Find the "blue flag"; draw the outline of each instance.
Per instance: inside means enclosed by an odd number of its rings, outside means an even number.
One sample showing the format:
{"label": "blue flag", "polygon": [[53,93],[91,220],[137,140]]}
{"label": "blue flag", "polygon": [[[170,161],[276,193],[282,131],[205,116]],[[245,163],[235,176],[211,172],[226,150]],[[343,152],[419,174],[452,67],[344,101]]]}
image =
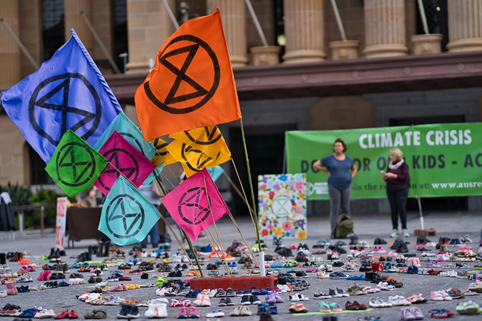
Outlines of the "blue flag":
{"label": "blue flag", "polygon": [[27,141],[47,164],[50,159],[61,138],[69,129],[73,131],[92,147],[107,127],[122,110],[110,88],[84,46],[72,28],[72,37],[54,55],[51,59],[43,63],[37,71],[2,93],[1,99],[3,107],[10,118],[20,130]]}
{"label": "blue flag", "polygon": [[156,208],[146,199],[144,195],[122,176],[120,176],[113,185],[107,197],[103,206],[98,229],[108,237],[115,243],[122,246],[141,242],[148,234],[154,225],[160,219],[160,215]]}
{"label": "blue flag", "polygon": [[206,168],[211,177],[214,182],[222,175],[224,171],[222,167],[219,165],[218,165],[214,167],[208,167]]}

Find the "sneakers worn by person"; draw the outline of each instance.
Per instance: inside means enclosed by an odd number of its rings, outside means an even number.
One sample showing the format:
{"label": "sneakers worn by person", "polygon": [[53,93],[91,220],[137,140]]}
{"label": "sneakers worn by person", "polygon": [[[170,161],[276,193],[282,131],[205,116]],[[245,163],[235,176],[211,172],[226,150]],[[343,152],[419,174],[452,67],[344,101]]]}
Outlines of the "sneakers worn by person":
{"label": "sneakers worn by person", "polygon": [[410,237],[410,234],[409,234],[407,229],[403,229],[403,237]]}
{"label": "sneakers worn by person", "polygon": [[394,238],[398,236],[398,231],[397,229],[393,229],[392,233],[390,234],[390,238]]}

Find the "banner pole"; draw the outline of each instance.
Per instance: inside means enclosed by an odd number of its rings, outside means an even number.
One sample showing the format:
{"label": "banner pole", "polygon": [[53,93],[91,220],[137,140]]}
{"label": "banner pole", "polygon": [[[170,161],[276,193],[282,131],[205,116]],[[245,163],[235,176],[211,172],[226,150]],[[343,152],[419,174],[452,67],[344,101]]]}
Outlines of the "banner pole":
{"label": "banner pole", "polygon": [[255,221],[255,231],[258,244],[259,253],[260,251],[261,253],[261,245],[259,233],[257,209],[255,198],[250,168],[249,158],[247,148],[245,136],[243,122],[241,118],[240,121],[240,125],[243,145],[245,154],[247,171],[250,190],[252,195],[252,208]]}
{"label": "banner pole", "polygon": [[416,197],[419,209],[421,225],[421,229],[424,230],[424,219],[422,211],[421,198],[417,196]]}

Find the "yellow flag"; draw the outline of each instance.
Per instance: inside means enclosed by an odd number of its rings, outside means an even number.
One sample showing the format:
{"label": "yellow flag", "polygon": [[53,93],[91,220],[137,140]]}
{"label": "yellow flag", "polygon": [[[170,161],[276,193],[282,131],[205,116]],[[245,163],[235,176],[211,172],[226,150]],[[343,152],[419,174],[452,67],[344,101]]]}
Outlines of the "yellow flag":
{"label": "yellow flag", "polygon": [[172,134],[169,136],[174,139],[167,147],[170,154],[175,160],[181,162],[187,178],[207,167],[214,167],[227,161],[231,158],[231,154],[220,131],[217,126],[209,126]]}
{"label": "yellow flag", "polygon": [[172,164],[177,162],[170,154],[166,147],[170,144],[165,141],[159,138],[158,138],[151,140],[157,151],[156,153],[151,160],[151,162],[158,166],[162,164],[167,165]]}

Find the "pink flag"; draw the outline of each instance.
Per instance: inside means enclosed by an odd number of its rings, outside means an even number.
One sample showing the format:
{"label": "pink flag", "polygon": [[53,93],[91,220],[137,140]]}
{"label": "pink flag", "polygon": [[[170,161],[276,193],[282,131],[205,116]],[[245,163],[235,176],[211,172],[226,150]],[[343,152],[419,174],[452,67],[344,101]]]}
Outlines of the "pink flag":
{"label": "pink flag", "polygon": [[97,180],[94,184],[105,195],[107,195],[119,176],[124,175],[131,183],[137,187],[139,187],[153,171],[155,167],[141,152],[132,145],[115,130],[113,133],[102,146],[99,151],[107,160],[109,163]]}
{"label": "pink flag", "polygon": [[229,211],[220,193],[206,169],[203,170],[191,176],[163,198],[162,202],[174,220],[189,237],[192,241],[196,241],[200,233]]}

